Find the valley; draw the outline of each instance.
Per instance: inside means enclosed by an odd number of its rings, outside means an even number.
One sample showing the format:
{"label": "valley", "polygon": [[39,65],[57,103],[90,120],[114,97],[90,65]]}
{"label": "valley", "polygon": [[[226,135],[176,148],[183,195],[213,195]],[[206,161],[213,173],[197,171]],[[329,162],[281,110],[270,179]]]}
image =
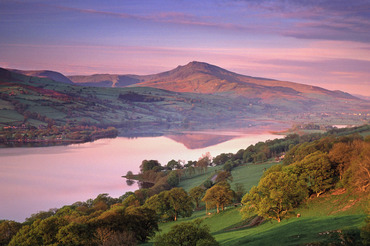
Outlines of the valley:
{"label": "valley", "polygon": [[[84,142],[104,137],[112,137],[116,135],[132,137],[144,136],[171,135],[185,131],[199,131],[203,129],[217,129],[221,130],[260,127],[267,127],[277,131],[289,128],[294,124],[315,123],[325,128],[332,125],[359,125],[368,123],[370,115],[370,102],[339,91],[331,91],[317,87],[294,83],[246,76],[233,73],[216,66],[200,62],[192,62],[184,66],[180,66],[170,71],[158,74],[142,76],[134,75],[108,75],[74,76],[67,77],[59,73],[50,71],[24,71],[0,69],[0,125],[3,129],[0,134],[1,143],[22,142],[51,142],[55,143]],[[54,127],[54,132],[60,132],[64,129],[74,132],[73,136],[40,131]],[[105,133],[110,126],[111,128],[109,135]],[[111,127],[118,129],[116,134],[112,134],[115,130]]]}

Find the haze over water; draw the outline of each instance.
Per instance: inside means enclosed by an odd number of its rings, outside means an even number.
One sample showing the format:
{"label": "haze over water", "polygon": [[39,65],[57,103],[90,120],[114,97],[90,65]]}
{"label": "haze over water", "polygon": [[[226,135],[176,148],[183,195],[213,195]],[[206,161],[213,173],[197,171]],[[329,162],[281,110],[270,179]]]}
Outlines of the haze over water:
{"label": "haze over water", "polygon": [[102,139],[94,142],[76,145],[34,148],[6,148],[0,149],[0,196],[2,200],[0,207],[0,219],[8,219],[22,222],[32,214],[41,211],[46,211],[52,208],[59,208],[64,205],[69,205],[77,201],[85,201],[102,193],[108,193],[113,197],[119,197],[127,191],[137,190],[137,185],[128,186],[122,176],[129,171],[138,172],[142,159],[154,159],[159,161],[162,165],[166,165],[169,160],[197,160],[203,153],[210,152],[213,157],[221,153],[234,153],[241,149],[261,141],[278,138],[280,136],[268,134],[246,134],[222,143],[207,147],[195,149],[188,149],[182,144],[165,137],[154,137],[130,139],[121,137],[113,139]]}

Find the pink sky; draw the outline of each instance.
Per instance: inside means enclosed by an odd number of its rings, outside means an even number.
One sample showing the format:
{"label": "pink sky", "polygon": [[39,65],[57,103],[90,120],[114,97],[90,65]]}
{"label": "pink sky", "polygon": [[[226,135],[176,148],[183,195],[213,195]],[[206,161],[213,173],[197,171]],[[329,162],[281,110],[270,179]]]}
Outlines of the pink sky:
{"label": "pink sky", "polygon": [[28,70],[55,70],[67,75],[103,73],[128,74],[149,74],[163,72],[195,60],[210,63],[241,74],[296,82],[320,86],[329,89],[370,96],[370,18],[368,1],[318,1],[255,1],[251,0],[229,1],[214,0],[198,1],[172,1],[168,0],[152,1],[76,1],[33,0],[29,1],[0,1],[0,67],[13,68]]}

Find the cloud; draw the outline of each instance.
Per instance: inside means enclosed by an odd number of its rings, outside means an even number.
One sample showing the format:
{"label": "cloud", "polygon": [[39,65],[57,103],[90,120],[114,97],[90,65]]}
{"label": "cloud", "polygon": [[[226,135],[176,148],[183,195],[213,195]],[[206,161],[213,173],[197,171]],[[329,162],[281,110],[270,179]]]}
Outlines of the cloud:
{"label": "cloud", "polygon": [[136,14],[120,13],[107,11],[103,11],[91,9],[84,9],[76,8],[61,6],[55,6],[59,9],[65,11],[69,11],[87,14],[106,16],[123,19],[132,19],[142,21],[161,23],[175,24],[182,25],[204,27],[209,27],[226,29],[243,30],[252,29],[237,24],[231,23],[221,23],[212,21],[208,18],[195,15],[191,14],[187,14],[182,12],[161,12],[153,14],[140,15]]}
{"label": "cloud", "polygon": [[304,39],[339,40],[358,41],[366,43],[370,43],[370,2],[367,0],[349,1],[345,0],[319,0],[315,1],[305,0],[277,0],[273,1],[265,0],[237,0],[234,2],[245,4],[246,7],[254,9],[258,14],[259,18],[272,19],[279,22],[282,26],[277,31],[280,35]]}

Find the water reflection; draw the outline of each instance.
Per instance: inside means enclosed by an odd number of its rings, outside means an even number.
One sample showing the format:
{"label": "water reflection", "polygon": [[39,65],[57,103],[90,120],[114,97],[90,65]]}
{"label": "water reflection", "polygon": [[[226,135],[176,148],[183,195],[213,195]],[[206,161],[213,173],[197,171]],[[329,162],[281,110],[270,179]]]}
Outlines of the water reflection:
{"label": "water reflection", "polygon": [[204,134],[198,133],[196,134],[192,133],[184,134],[171,135],[165,136],[177,142],[182,144],[188,149],[194,149],[205,148],[207,147],[216,145],[230,140],[236,137],[234,136],[226,135],[222,135]]}
{"label": "water reflection", "polygon": [[235,152],[259,141],[276,138],[277,136],[269,134],[245,134],[241,136],[230,134],[223,134],[215,135],[203,133],[195,134],[186,133],[180,136],[154,137],[130,139],[121,137],[113,139],[103,139],[89,143],[75,145],[38,148],[6,148],[0,149],[0,195],[1,199],[0,208],[0,219],[9,219],[20,221],[41,210],[46,210],[79,201],[84,201],[90,198],[95,198],[98,194],[107,193],[113,197],[119,197],[127,191],[138,189],[137,182],[130,186],[121,176],[130,171],[137,173],[142,160],[147,159],[156,159],[164,166],[170,159],[181,160],[196,160],[206,152],[210,152],[213,157],[221,153]]}

